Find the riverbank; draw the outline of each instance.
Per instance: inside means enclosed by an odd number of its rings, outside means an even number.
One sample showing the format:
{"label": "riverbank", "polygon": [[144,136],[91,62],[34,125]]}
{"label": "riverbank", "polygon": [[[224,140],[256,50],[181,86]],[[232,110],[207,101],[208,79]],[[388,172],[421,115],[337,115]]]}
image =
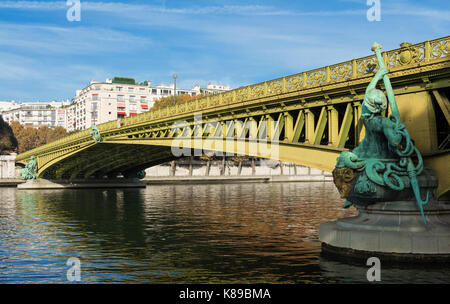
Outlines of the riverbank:
{"label": "riverbank", "polygon": [[332,177],[323,175],[317,176],[272,175],[274,176],[264,175],[266,176],[169,176],[147,177],[142,180],[143,183],[148,184],[183,184],[187,183],[191,184],[212,183],[238,183],[240,182],[251,183],[286,182],[323,182],[332,181]]}
{"label": "riverbank", "polygon": [[16,186],[25,182],[24,180],[11,178],[0,178],[0,187],[16,187]]}
{"label": "riverbank", "polygon": [[[332,182],[332,177],[323,175],[313,176],[275,175],[273,176],[169,176],[147,177],[140,181],[145,185],[170,184],[199,184],[236,183],[259,183],[282,182]],[[91,187],[102,187],[106,185],[104,181],[100,182],[97,180],[85,180],[81,186],[79,180],[73,183],[69,187],[67,185],[61,185],[60,183],[48,185],[46,183],[45,187],[55,188],[75,188],[79,187],[84,188],[88,185]],[[19,179],[0,179],[0,187],[15,187],[24,188],[23,184],[27,181]],[[123,187],[124,183],[108,183],[107,187]],[[36,188],[37,184],[32,187]]]}

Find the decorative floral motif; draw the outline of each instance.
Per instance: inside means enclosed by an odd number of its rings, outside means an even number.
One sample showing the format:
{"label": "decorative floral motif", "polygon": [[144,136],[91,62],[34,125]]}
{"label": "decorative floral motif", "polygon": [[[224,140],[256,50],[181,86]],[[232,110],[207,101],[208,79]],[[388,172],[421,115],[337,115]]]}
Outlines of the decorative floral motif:
{"label": "decorative floral motif", "polygon": [[326,80],[326,73],[325,68],[323,68],[321,69],[316,70],[309,72],[307,72],[307,84],[311,86],[315,86],[323,84]]}
{"label": "decorative floral motif", "polygon": [[430,55],[430,59],[436,59],[448,56],[450,49],[450,43],[449,39],[441,39],[443,40],[432,41],[430,42],[431,50]]}
{"label": "decorative floral motif", "polygon": [[276,79],[278,80],[274,80],[267,82],[267,90],[268,94],[279,94],[283,92],[283,80],[281,79]]}
{"label": "decorative floral motif", "polygon": [[340,81],[345,80],[351,77],[352,75],[352,64],[349,62],[345,63],[344,63],[336,65],[330,67],[330,80],[333,81]]}
{"label": "decorative floral motif", "polygon": [[264,96],[265,85],[263,84],[257,84],[259,85],[251,86],[250,88],[249,97],[253,99],[254,98],[258,98]]}
{"label": "decorative floral motif", "polygon": [[295,91],[301,89],[304,85],[304,80],[302,75],[301,74],[297,74],[289,77],[286,77],[286,85],[287,91]]}

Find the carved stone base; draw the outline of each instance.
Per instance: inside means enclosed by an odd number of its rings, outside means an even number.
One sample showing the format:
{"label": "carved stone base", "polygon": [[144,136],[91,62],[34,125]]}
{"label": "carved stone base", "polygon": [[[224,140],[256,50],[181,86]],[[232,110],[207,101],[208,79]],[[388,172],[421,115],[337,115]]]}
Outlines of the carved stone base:
{"label": "carved stone base", "polygon": [[427,225],[423,223],[416,201],[403,201],[376,203],[365,207],[357,206],[360,214],[354,217],[343,218],[333,222],[324,223],[320,226],[319,235],[323,250],[330,253],[351,256],[365,256],[370,254],[388,259],[410,261],[416,259],[424,262],[434,260],[450,260],[450,202],[432,200],[424,207]]}

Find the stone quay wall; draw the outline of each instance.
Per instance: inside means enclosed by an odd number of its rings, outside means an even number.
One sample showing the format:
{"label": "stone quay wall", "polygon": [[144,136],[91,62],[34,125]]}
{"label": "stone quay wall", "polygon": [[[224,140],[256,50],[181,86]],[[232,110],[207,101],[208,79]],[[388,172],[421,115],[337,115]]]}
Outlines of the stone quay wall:
{"label": "stone quay wall", "polygon": [[0,179],[16,179],[17,177],[15,165],[16,154],[14,153],[13,153],[9,155],[0,155]]}
{"label": "stone quay wall", "polygon": [[294,164],[285,162],[260,159],[251,159],[244,161],[235,161],[231,159],[213,160],[208,161],[189,158],[185,158],[175,161],[166,163],[146,169],[146,178],[167,177],[215,177],[219,176],[228,177],[251,176],[291,177],[290,179],[296,180],[325,181],[332,181],[332,174],[325,171]]}

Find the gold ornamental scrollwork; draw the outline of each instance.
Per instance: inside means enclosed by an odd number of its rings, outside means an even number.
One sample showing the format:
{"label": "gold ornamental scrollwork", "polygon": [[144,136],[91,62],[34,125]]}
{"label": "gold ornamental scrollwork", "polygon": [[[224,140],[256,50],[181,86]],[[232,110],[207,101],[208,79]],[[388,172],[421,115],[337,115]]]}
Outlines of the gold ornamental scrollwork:
{"label": "gold ornamental scrollwork", "polygon": [[222,104],[227,104],[232,103],[233,99],[233,92],[230,91],[225,93],[222,96]]}
{"label": "gold ornamental scrollwork", "polygon": [[348,79],[352,76],[352,66],[351,62],[345,62],[347,63],[343,63],[336,65],[330,67],[330,80],[333,81],[340,81]]}
{"label": "gold ornamental scrollwork", "polygon": [[372,57],[368,57],[357,60],[357,76],[359,76],[374,73],[377,67],[377,62],[375,56],[370,56]]}
{"label": "gold ornamental scrollwork", "polygon": [[259,85],[251,86],[250,88],[249,97],[252,98],[256,98],[263,97],[264,95],[264,84],[257,84]]}
{"label": "gold ornamental scrollwork", "polygon": [[429,44],[431,45],[430,59],[438,59],[449,55],[450,49],[450,40],[446,39],[441,39],[443,40],[433,41]]}
{"label": "gold ornamental scrollwork", "polygon": [[310,86],[315,86],[320,85],[326,82],[326,72],[325,68],[321,68],[323,69],[318,69],[313,71],[307,72],[307,85]]}
{"label": "gold ornamental scrollwork", "polygon": [[236,90],[236,102],[240,102],[244,101],[248,99],[248,89],[246,88],[241,88]]}
{"label": "gold ornamental scrollwork", "polygon": [[293,91],[295,91],[301,89],[304,85],[304,80],[302,75],[301,74],[297,74],[292,76],[286,77],[286,88],[288,92]]}
{"label": "gold ornamental scrollwork", "polygon": [[277,80],[274,80],[267,82],[268,89],[267,90],[268,94],[278,94],[282,93],[283,89],[283,80],[279,79],[275,79]]}
{"label": "gold ornamental scrollwork", "polygon": [[389,68],[395,68],[401,66],[420,63],[424,61],[425,57],[425,44],[417,45],[413,45],[407,42],[400,43],[401,49],[392,51],[386,53],[386,63]]}

